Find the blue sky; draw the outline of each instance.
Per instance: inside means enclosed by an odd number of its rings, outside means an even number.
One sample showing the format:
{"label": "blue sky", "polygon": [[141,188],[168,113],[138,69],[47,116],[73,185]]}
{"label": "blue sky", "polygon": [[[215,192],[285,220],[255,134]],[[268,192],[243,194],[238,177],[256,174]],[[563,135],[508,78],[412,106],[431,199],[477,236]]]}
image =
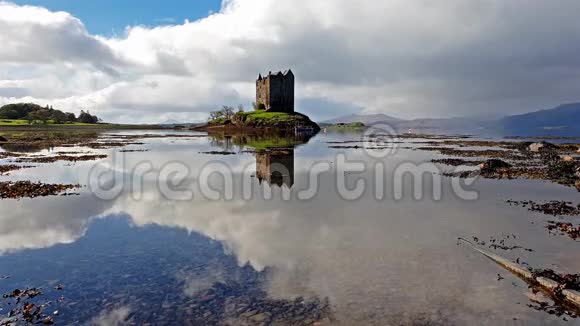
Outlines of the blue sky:
{"label": "blue sky", "polygon": [[149,26],[164,25],[176,23],[182,23],[185,19],[194,20],[207,16],[210,11],[219,11],[221,4],[221,0],[171,0],[167,1],[119,0],[15,0],[11,2],[22,5],[32,5],[45,7],[53,11],[66,11],[81,19],[90,33],[104,35],[122,34],[127,25],[145,25]]}

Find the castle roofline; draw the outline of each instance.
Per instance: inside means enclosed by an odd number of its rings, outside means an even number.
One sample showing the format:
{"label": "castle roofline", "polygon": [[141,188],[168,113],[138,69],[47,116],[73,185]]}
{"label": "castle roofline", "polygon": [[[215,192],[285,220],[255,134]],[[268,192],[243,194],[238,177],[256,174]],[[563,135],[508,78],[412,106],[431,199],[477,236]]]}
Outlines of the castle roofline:
{"label": "castle roofline", "polygon": [[291,69],[290,69],[283,71],[279,71],[275,72],[269,71],[267,75],[262,76],[261,73],[259,75],[257,80],[259,80],[259,81],[267,78],[271,76],[290,76],[290,75],[294,76],[294,75]]}

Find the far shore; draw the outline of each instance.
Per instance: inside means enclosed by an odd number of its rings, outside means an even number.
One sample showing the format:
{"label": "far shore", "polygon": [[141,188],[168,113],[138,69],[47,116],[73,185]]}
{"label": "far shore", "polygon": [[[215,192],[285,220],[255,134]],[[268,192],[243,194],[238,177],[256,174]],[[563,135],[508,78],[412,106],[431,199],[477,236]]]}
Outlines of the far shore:
{"label": "far shore", "polygon": [[56,130],[60,131],[81,130],[173,130],[173,126],[153,125],[140,125],[118,124],[52,124],[12,125],[0,125],[0,132],[5,131],[52,131]]}

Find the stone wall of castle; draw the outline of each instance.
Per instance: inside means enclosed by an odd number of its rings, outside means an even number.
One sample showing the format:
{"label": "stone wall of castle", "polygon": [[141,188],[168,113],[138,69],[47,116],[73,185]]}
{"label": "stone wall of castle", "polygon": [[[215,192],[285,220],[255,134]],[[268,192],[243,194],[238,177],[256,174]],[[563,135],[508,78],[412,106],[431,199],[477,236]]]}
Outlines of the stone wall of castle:
{"label": "stone wall of castle", "polygon": [[285,73],[280,72],[274,74],[270,73],[265,77],[260,77],[256,82],[256,104],[264,110],[272,112],[286,112],[290,113],[294,112],[294,77],[293,72],[289,71]]}
{"label": "stone wall of castle", "polygon": [[270,100],[270,84],[268,79],[267,78],[260,79],[258,79],[256,83],[256,103],[258,107],[262,110],[267,110],[269,106]]}

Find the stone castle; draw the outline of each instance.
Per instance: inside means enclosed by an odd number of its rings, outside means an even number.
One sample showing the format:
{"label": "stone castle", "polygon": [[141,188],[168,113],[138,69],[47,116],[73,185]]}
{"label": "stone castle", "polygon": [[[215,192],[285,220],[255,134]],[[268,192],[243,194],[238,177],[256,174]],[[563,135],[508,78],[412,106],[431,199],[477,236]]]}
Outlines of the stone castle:
{"label": "stone castle", "polygon": [[260,74],[256,82],[256,105],[257,109],[273,112],[279,112],[294,113],[294,73],[290,70],[274,73],[270,72],[264,77]]}

